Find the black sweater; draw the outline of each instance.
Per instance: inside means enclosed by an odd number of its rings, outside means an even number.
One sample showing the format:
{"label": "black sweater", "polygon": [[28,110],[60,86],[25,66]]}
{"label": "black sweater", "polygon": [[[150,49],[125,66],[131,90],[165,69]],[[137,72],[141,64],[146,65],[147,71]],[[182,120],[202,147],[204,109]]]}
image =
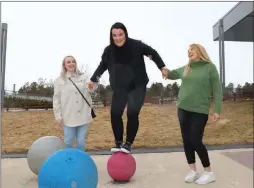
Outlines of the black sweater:
{"label": "black sweater", "polygon": [[134,86],[146,85],[149,81],[147,74],[145,65],[144,56],[151,56],[153,61],[154,61],[159,69],[165,66],[164,62],[156,50],[147,45],[140,41],[134,39],[128,38],[126,42],[123,47],[117,47],[114,45],[110,45],[105,48],[102,57],[101,61],[90,80],[94,82],[98,82],[97,78],[101,76],[107,69],[109,73],[109,77],[110,84],[113,90],[123,88],[127,88],[134,84]]}

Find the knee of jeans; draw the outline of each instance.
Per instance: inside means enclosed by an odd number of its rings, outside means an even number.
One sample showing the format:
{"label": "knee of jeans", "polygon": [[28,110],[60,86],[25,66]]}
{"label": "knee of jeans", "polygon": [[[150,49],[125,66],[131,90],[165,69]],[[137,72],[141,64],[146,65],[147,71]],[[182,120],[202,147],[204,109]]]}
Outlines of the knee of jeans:
{"label": "knee of jeans", "polygon": [[76,145],[79,146],[84,146],[85,144],[85,137],[77,137],[76,140]]}
{"label": "knee of jeans", "polygon": [[80,129],[78,129],[78,133],[76,139],[77,144],[80,145],[84,145],[85,139],[85,138],[87,134],[88,125],[83,125],[85,126],[80,127]]}
{"label": "knee of jeans", "polygon": [[70,134],[65,134],[64,139],[65,144],[67,144],[70,148],[73,144],[75,136]]}

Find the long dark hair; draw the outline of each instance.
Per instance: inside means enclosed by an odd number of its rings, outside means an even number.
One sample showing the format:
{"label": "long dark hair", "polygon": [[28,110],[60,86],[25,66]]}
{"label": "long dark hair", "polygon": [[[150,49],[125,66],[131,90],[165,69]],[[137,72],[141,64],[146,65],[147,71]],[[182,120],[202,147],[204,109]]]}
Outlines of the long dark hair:
{"label": "long dark hair", "polygon": [[128,33],[126,28],[124,24],[119,22],[114,23],[111,27],[110,32],[110,45],[114,44],[112,33],[112,30],[115,29],[121,29],[124,31],[126,38],[127,41],[128,37]]}

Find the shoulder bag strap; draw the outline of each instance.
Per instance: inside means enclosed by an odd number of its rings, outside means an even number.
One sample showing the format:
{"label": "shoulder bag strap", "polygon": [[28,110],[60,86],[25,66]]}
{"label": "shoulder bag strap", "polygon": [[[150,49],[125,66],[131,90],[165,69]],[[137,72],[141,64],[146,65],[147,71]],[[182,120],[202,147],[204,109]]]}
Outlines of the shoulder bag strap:
{"label": "shoulder bag strap", "polygon": [[69,76],[69,79],[77,89],[81,95],[82,97],[86,102],[89,106],[89,107],[93,108],[91,106],[84,96],[76,85],[71,79]]}

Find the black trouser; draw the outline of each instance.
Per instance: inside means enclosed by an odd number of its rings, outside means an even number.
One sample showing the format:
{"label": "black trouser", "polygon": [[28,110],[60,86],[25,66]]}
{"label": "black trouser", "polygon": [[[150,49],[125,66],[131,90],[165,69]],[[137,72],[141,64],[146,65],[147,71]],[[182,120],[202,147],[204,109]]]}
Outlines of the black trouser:
{"label": "black trouser", "polygon": [[114,135],[115,139],[115,141],[123,141],[123,123],[122,116],[127,103],[127,134],[126,141],[130,143],[131,145],[134,141],[139,127],[139,114],[144,102],[146,91],[146,86],[141,86],[139,87],[134,89],[130,91],[124,90],[117,90],[113,92],[111,108],[111,122]]}
{"label": "black trouser", "polygon": [[184,149],[188,164],[191,164],[195,163],[195,151],[196,151],[201,161],[204,168],[209,167],[210,163],[208,153],[206,148],[202,142],[203,137],[204,129],[208,120],[208,115],[206,114],[197,113],[188,111],[178,108],[178,116],[180,124],[182,137],[183,141]]}

